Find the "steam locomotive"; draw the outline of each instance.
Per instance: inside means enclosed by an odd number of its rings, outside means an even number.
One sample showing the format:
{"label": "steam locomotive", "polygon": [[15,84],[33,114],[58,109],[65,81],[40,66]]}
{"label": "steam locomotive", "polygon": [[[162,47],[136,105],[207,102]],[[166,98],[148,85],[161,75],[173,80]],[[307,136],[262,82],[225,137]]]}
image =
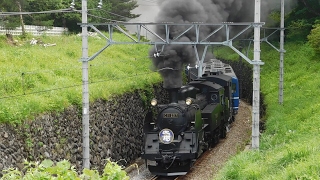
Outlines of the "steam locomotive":
{"label": "steam locomotive", "polygon": [[208,62],[203,64],[203,75],[199,79],[197,76],[197,68],[192,68],[188,69],[188,83],[180,88],[168,89],[169,97],[170,100],[168,104],[158,104],[156,99],[151,100],[152,109],[146,116],[144,122],[144,148],[141,157],[146,161],[149,171],[153,174],[164,176],[174,176],[186,174],[200,155],[218,142],[220,138],[225,138],[230,124],[234,121],[234,117],[237,113],[239,104],[239,89],[238,80],[231,66],[213,58]]}

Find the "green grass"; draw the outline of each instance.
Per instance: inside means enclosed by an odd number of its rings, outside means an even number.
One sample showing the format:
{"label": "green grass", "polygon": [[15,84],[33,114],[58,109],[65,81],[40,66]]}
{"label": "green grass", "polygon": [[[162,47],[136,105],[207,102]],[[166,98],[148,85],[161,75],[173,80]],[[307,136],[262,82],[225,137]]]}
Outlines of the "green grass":
{"label": "green grass", "polygon": [[267,107],[266,120],[266,131],[261,135],[260,142],[260,150],[242,152],[232,158],[220,172],[217,179],[263,179],[267,180],[272,179],[276,180],[281,179],[320,179],[320,148],[319,144],[320,140],[320,109],[320,75],[317,73],[320,68],[319,59],[308,45],[300,43],[286,43],[285,63],[284,67],[285,71],[284,80],[284,96],[283,105],[279,105],[278,100],[279,86],[279,54],[268,46],[263,44],[261,58],[266,65],[262,66],[261,75],[261,90],[264,96]]}
{"label": "green grass", "polygon": [[[1,49],[0,52],[1,60],[0,77],[0,122],[19,123],[26,119],[31,119],[38,114],[49,111],[60,111],[71,105],[76,105],[81,106],[82,102],[82,63],[80,59],[82,56],[82,38],[78,36],[75,35],[71,36],[52,37],[44,36],[38,37],[45,43],[56,43],[56,46],[46,47],[37,45],[32,47],[27,41],[18,41],[22,46],[14,46],[8,45],[5,38],[1,35],[0,42]],[[151,62],[148,57],[149,45],[115,45],[109,47],[93,60],[89,62],[89,89],[91,102],[99,98],[108,99],[110,96],[132,91],[136,89],[150,87],[152,84],[161,80],[159,74],[150,70]],[[106,39],[89,37],[89,56],[94,54],[106,45]],[[122,40],[128,37],[115,33],[113,38],[116,40]]]}
{"label": "green grass", "polygon": [[[279,54],[269,46],[263,44],[261,60],[266,63],[261,68],[261,90],[264,95],[264,99],[267,106],[266,121],[266,129],[260,139],[260,150],[242,152],[230,159],[226,165],[220,172],[217,179],[275,179],[320,179],[320,135],[320,95],[320,76],[318,72],[320,68],[319,60],[308,45],[302,44],[287,43],[285,47],[287,51],[285,55],[284,98],[284,104],[279,106],[278,99],[279,67]],[[82,99],[82,64],[79,60],[81,56],[81,37],[73,36],[64,36],[62,37],[41,37],[45,43],[54,43],[58,45],[51,47],[31,46],[27,44],[17,47],[6,45],[2,36],[0,46],[1,65],[0,72],[1,76],[0,81],[0,122],[20,122],[25,119],[30,118],[44,112],[55,110],[60,110],[71,105],[81,105]],[[100,98],[108,99],[112,94],[120,94],[134,89],[148,87],[153,83],[161,81],[160,76],[156,73],[151,72],[149,67],[151,63],[148,57],[149,46],[141,45],[129,46],[123,45],[111,46],[90,63],[89,81],[90,101]],[[89,54],[91,55],[101,49],[105,44],[105,40],[89,38]],[[217,49],[217,55],[226,59],[238,59],[238,55],[233,54],[231,49]],[[125,38],[116,34],[115,38]]]}

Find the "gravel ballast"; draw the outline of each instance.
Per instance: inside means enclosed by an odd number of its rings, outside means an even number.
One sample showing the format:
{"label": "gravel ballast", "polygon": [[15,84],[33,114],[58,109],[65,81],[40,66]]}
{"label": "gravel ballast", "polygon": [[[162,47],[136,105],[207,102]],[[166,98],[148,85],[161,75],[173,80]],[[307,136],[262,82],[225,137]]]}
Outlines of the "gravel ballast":
{"label": "gravel ballast", "polygon": [[236,116],[235,121],[232,125],[230,130],[227,134],[227,138],[220,140],[219,144],[208,152],[202,157],[196,163],[189,173],[185,176],[178,178],[180,180],[184,179],[191,180],[200,180],[198,179],[206,180],[210,180],[214,179],[217,173],[230,157],[236,155],[240,151],[244,150],[251,137],[251,106],[244,102],[240,102],[239,112]]}

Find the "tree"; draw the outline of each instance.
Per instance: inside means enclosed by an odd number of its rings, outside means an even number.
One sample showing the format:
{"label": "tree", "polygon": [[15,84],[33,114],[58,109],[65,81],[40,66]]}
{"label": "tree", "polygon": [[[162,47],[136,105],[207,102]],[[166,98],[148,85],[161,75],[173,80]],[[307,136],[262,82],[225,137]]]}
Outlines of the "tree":
{"label": "tree", "polygon": [[299,0],[298,3],[297,7],[289,14],[286,20],[286,24],[288,24],[289,28],[288,32],[289,32],[287,37],[290,38],[288,39],[307,41],[307,37],[316,21],[320,19],[320,13],[318,10],[320,9],[320,5],[319,0]]}
{"label": "tree", "polygon": [[315,50],[316,54],[319,54],[320,56],[320,21],[318,21],[318,24],[314,25],[312,30],[311,31],[311,32],[308,36],[308,41],[311,47]]}
{"label": "tree", "polygon": [[[29,5],[27,10],[25,11],[32,12],[39,12],[44,11],[55,10],[59,9],[61,3],[53,0],[27,0]],[[35,14],[30,14],[27,16],[26,23],[31,25],[44,26],[53,26],[54,19],[52,18],[52,14],[50,13],[33,13]]]}
{"label": "tree", "polygon": [[131,11],[137,7],[138,7],[137,2],[136,0],[121,0],[119,3],[119,0],[110,0],[107,2],[109,2],[112,8],[111,11],[112,11],[111,16],[112,19],[123,21],[128,21],[126,20],[134,18],[139,17],[139,15],[131,14]]}
{"label": "tree", "polygon": [[317,16],[320,16],[320,11],[319,13],[320,5],[320,1],[316,0],[300,0],[305,6],[307,8],[308,12]]}
{"label": "tree", "polygon": [[[102,8],[97,8],[98,4],[101,0],[91,0],[87,1],[88,5],[88,22],[108,22],[112,20],[123,21],[132,18],[137,17],[137,15],[131,14],[131,10],[137,7],[137,2],[132,0],[113,0],[103,1]],[[81,12],[77,11],[72,11],[70,8],[70,12],[65,12],[46,14],[37,14],[31,15],[28,19],[28,23],[37,25],[54,26],[66,27],[72,32],[81,32],[81,27],[77,23],[81,23]],[[41,11],[52,10],[65,9],[69,8],[72,1],[52,0],[27,0],[29,5],[29,11]],[[75,4],[75,10],[81,10],[81,1],[77,0]],[[107,27],[101,27],[102,29],[107,30]]]}
{"label": "tree", "polygon": [[2,0],[0,3],[2,13],[3,12],[20,12],[19,16],[13,15],[11,15],[3,16],[2,21],[3,21],[2,23],[5,27],[6,29],[10,29],[18,27],[20,25],[22,28],[22,33],[25,34],[24,24],[24,20],[22,15],[21,12],[23,12],[23,9],[27,4],[26,0]]}
{"label": "tree", "polygon": [[[72,0],[62,1],[64,0],[2,0],[0,3],[1,11],[6,12],[26,12],[34,12],[53,11],[49,13],[33,13],[26,15],[20,15],[20,19],[18,16],[8,16],[2,17],[3,23],[7,27],[14,28],[20,25],[23,27],[24,23],[32,25],[47,26],[56,26],[65,27],[69,29],[69,31],[76,32],[80,32],[81,28],[78,24],[81,20],[81,0],[77,0],[75,4],[75,10],[79,11],[72,11],[70,7]],[[97,22],[97,23],[114,21],[126,21],[132,18],[138,17],[138,15],[132,14],[130,11],[137,7],[137,1],[133,0],[108,0],[105,2],[103,2],[102,8],[97,8],[98,4],[101,0],[88,0],[88,22]],[[63,9],[66,10],[70,10],[69,12],[58,11]],[[102,30],[107,30],[107,27],[102,27],[101,26]]]}

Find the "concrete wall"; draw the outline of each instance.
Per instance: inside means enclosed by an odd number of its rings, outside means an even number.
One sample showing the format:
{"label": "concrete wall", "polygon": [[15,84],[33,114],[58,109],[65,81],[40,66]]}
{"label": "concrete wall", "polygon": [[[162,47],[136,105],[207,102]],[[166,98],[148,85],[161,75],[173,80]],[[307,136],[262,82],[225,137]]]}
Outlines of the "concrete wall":
{"label": "concrete wall", "polygon": [[[45,34],[51,36],[55,36],[64,34],[64,33],[68,32],[68,29],[66,28],[60,27],[56,27],[48,28],[44,26],[43,26],[25,25],[24,27],[26,32],[31,34],[35,36],[43,35]],[[21,35],[22,33],[22,28],[21,26],[11,30],[7,30],[3,27],[0,26],[0,34],[4,34]]]}

